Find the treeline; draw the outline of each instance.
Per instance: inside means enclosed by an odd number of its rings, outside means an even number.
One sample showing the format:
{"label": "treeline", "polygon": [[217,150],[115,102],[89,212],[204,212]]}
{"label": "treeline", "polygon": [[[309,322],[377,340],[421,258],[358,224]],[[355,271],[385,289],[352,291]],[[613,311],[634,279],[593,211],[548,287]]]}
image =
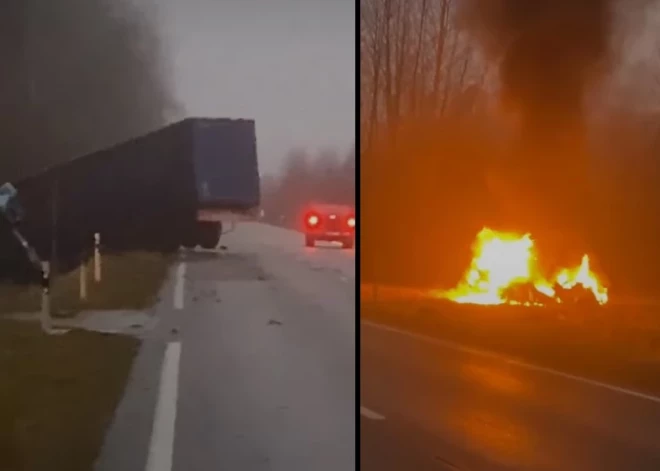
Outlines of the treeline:
{"label": "treeline", "polygon": [[390,283],[432,285],[453,283],[466,266],[469,247],[490,202],[481,189],[485,182],[486,149],[496,151],[502,133],[486,116],[493,97],[488,86],[493,70],[484,63],[474,42],[457,26],[456,11],[457,2],[446,0],[361,0],[360,110],[361,280]]}
{"label": "treeline", "polygon": [[291,228],[299,228],[302,210],[311,202],[351,205],[355,205],[355,175],[356,167],[355,153],[353,149],[345,155],[327,148],[316,155],[310,154],[303,150],[292,150],[287,156],[279,174],[262,176],[262,201],[263,219],[267,222]]}
{"label": "treeline", "polygon": [[[473,237],[485,225],[534,233],[558,259],[570,259],[583,250],[589,252],[613,291],[654,296],[660,291],[660,173],[660,48],[631,70],[622,47],[609,52],[608,65],[597,78],[585,83],[580,105],[584,104],[584,114],[556,149],[528,138],[522,147],[521,122],[501,88],[501,60],[489,60],[459,0],[361,0],[360,74],[361,279],[381,282],[443,287],[453,285],[467,266]],[[613,43],[631,35],[644,12],[617,10],[620,14],[609,33]],[[547,121],[548,136],[564,123]],[[544,67],[543,58],[536,54],[533,67]],[[521,76],[520,87],[534,87]]]}

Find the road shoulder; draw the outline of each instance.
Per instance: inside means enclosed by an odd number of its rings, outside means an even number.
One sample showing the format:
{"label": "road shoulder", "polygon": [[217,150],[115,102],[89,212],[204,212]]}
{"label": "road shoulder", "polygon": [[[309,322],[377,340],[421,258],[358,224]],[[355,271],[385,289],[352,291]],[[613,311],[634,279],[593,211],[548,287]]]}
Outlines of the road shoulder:
{"label": "road shoulder", "polygon": [[180,261],[171,266],[170,275],[161,289],[158,303],[147,311],[148,315],[155,319],[152,330],[144,333],[142,343],[133,365],[123,396],[115,412],[112,422],[107,430],[103,446],[95,466],[95,471],[144,471],[146,464],[159,386],[160,371],[167,343],[178,338],[178,319],[173,307],[173,294],[176,277],[174,276]]}

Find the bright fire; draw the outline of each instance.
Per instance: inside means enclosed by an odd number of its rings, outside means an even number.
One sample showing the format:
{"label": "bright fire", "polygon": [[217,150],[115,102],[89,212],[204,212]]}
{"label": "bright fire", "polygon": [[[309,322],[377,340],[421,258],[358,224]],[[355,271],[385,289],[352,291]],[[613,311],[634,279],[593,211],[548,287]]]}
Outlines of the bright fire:
{"label": "bright fire", "polygon": [[471,266],[457,287],[449,291],[440,293],[442,297],[458,303],[490,305],[505,304],[527,304],[541,305],[548,301],[562,302],[564,293],[574,290],[589,291],[599,304],[605,304],[608,300],[607,290],[600,282],[590,268],[588,255],[584,255],[579,266],[572,269],[563,269],[550,281],[540,274],[536,256],[534,242],[530,234],[523,235],[500,232],[485,228],[478,234],[474,245]]}

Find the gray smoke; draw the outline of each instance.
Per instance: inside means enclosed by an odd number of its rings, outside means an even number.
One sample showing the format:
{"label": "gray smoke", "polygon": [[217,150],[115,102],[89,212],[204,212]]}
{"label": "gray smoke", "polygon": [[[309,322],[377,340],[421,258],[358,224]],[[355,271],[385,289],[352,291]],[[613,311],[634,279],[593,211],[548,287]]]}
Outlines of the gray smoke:
{"label": "gray smoke", "polygon": [[159,127],[178,109],[168,86],[168,76],[159,40],[149,16],[125,0],[5,0],[0,8],[0,56],[3,66],[0,72],[0,179],[4,181],[31,173],[58,162],[71,159],[108,146]]}

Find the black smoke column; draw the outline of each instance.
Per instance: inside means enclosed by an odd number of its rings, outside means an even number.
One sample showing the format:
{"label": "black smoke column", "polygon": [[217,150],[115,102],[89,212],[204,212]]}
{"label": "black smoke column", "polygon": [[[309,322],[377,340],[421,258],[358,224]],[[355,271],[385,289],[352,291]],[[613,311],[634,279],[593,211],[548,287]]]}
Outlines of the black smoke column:
{"label": "black smoke column", "polygon": [[0,56],[3,62],[0,77],[0,173],[2,181],[14,179],[58,162],[71,159],[108,146],[159,127],[170,117],[176,118],[177,109],[168,84],[168,71],[151,16],[125,0],[5,0],[0,7]]}
{"label": "black smoke column", "polygon": [[584,102],[585,95],[606,70],[609,62],[609,42],[613,20],[610,2],[606,0],[461,0],[463,17],[469,29],[479,41],[489,60],[499,66],[501,108],[516,119],[519,139],[509,162],[499,167],[511,190],[506,196],[500,196],[508,213],[504,218],[552,240],[562,239],[578,251],[588,245],[586,223],[590,212],[588,175],[589,155],[586,145]]}

